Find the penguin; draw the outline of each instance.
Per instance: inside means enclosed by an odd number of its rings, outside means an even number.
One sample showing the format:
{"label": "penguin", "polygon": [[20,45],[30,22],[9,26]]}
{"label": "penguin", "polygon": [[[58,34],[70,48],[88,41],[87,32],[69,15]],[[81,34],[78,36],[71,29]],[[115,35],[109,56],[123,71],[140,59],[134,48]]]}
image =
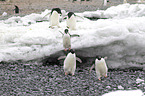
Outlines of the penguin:
{"label": "penguin", "polygon": [[104,0],[103,4],[104,2],[104,4],[102,5],[107,6],[107,0]]}
{"label": "penguin", "polygon": [[90,69],[90,74],[91,72],[91,71],[95,66],[96,74],[99,80],[102,80],[100,78],[103,76],[107,77],[107,75],[108,69],[106,64],[105,59],[107,59],[107,57],[102,58],[101,56],[97,56],[95,61],[95,65],[94,63]]}
{"label": "penguin", "polygon": [[16,4],[15,6],[14,4],[15,8],[14,10],[15,14],[19,14],[19,8]]}
{"label": "penguin", "polygon": [[76,28],[76,16],[73,12],[69,12],[67,15],[67,20],[66,24],[67,22],[67,27],[72,30],[75,30]]}
{"label": "penguin", "polygon": [[127,0],[124,0],[123,2],[124,4],[127,3]]}
{"label": "penguin", "polygon": [[67,51],[68,48],[70,51],[71,47],[71,37],[75,37],[76,36],[81,37],[79,35],[75,34],[71,35],[70,33],[69,35],[69,31],[70,30],[66,29],[64,30],[64,34],[60,31],[59,31],[63,36],[63,47],[65,48],[64,51]]}
{"label": "penguin", "polygon": [[51,10],[50,17],[50,24],[49,28],[53,28],[53,26],[58,26],[60,28],[59,24],[59,20],[60,16],[62,13],[61,14],[61,9],[59,8],[54,8]]}
{"label": "penguin", "polygon": [[71,40],[69,32],[68,34],[68,29],[65,29],[63,37],[63,46],[65,49],[66,52],[68,47],[70,51],[71,47]]}
{"label": "penguin", "polygon": [[68,56],[62,56],[57,59],[59,60],[65,58],[63,67],[65,74],[65,75],[72,74],[72,77],[75,73],[76,67],[76,60],[80,62],[81,63],[82,63],[81,59],[77,57],[76,56],[75,52],[72,48],[67,55]]}

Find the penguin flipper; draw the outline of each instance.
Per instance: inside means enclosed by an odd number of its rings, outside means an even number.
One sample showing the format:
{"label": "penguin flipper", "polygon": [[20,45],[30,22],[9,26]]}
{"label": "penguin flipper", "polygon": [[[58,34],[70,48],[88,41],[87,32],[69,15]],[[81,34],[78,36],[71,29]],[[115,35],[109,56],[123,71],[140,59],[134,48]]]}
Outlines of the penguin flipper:
{"label": "penguin flipper", "polygon": [[108,57],[105,56],[104,58],[106,61]]}
{"label": "penguin flipper", "polygon": [[63,35],[64,35],[60,30],[59,32]]}
{"label": "penguin flipper", "polygon": [[58,60],[66,58],[66,56],[60,56],[58,59]]}
{"label": "penguin flipper", "polygon": [[44,18],[52,12],[50,12],[46,14],[43,18]]}
{"label": "penguin flipper", "polygon": [[76,57],[76,60],[80,62],[81,64],[82,62],[82,60],[80,58]]}
{"label": "penguin flipper", "polygon": [[74,34],[69,36],[73,37],[77,37],[75,36],[80,37],[80,35],[76,34]]}
{"label": "penguin flipper", "polygon": [[89,72],[90,74],[92,70],[95,66],[95,64],[93,64],[90,69]]}

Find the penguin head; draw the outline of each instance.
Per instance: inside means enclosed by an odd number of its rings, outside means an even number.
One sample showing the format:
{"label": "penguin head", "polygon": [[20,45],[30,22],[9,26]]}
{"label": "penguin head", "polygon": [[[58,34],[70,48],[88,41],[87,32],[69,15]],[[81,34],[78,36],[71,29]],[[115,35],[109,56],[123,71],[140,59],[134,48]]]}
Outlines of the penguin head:
{"label": "penguin head", "polygon": [[68,33],[68,29],[66,29],[63,31],[67,34]]}
{"label": "penguin head", "polygon": [[18,6],[16,5],[14,5],[17,10],[18,8]]}
{"label": "penguin head", "polygon": [[96,56],[96,59],[101,60],[102,57],[100,56]]}
{"label": "penguin head", "polygon": [[71,18],[72,15],[76,15],[72,12],[70,12],[67,14],[69,19],[70,18]]}
{"label": "penguin head", "polygon": [[73,54],[76,52],[72,49],[70,49],[69,52]]}
{"label": "penguin head", "polygon": [[54,11],[55,11],[59,14],[63,14],[61,13],[61,9],[59,8],[53,8],[51,11],[51,15],[53,12]]}

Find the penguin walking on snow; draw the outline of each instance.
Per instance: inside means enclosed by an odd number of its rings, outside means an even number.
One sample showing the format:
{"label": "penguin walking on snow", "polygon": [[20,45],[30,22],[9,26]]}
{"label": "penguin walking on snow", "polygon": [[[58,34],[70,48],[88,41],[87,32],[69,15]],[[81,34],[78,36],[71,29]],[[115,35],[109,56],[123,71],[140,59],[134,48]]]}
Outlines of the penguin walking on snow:
{"label": "penguin walking on snow", "polygon": [[68,33],[68,29],[65,29],[63,37],[63,47],[65,48],[65,52],[66,51],[68,47],[70,51],[71,47],[71,43],[70,34]]}
{"label": "penguin walking on snow", "polygon": [[49,28],[53,28],[53,26],[57,26],[60,27],[59,24],[59,20],[60,16],[62,13],[61,14],[61,9],[59,8],[54,8],[51,10],[50,17],[50,24]]}
{"label": "penguin walking on snow", "polygon": [[106,64],[105,59],[107,59],[107,57],[101,58],[101,56],[97,56],[95,61],[95,65],[94,63],[90,69],[90,74],[91,72],[91,71],[95,66],[96,74],[99,80],[102,80],[100,78],[103,76],[107,77],[107,75],[108,69]]}
{"label": "penguin walking on snow", "polygon": [[64,69],[65,75],[72,74],[72,77],[74,75],[76,68],[76,60],[77,60],[81,63],[82,63],[81,59],[77,57],[76,56],[76,55],[73,49],[72,49],[68,52],[71,52],[66,55],[68,56],[62,56],[57,59],[59,60],[65,58],[63,67]]}
{"label": "penguin walking on snow", "polygon": [[73,12],[69,12],[67,15],[67,19],[66,24],[67,22],[67,27],[72,30],[75,30],[76,28],[76,16]]}
{"label": "penguin walking on snow", "polygon": [[70,51],[71,47],[71,37],[78,36],[79,38],[79,35],[75,34],[71,35],[69,34],[69,30],[67,29],[65,29],[63,34],[60,30],[59,32],[63,35],[63,46],[65,49],[66,52],[68,48]]}

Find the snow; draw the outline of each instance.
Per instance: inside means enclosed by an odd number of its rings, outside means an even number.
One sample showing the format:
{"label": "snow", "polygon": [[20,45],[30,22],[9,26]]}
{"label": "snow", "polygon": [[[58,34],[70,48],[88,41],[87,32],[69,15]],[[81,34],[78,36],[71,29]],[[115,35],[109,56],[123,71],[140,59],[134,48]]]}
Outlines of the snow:
{"label": "snow", "polygon": [[[76,49],[77,48],[81,48],[94,46],[98,46],[102,45],[107,46],[109,45],[112,46],[112,42],[119,41],[123,42],[124,45],[120,44],[116,46],[111,48],[110,52],[115,52],[116,58],[118,55],[118,58],[123,57],[124,49],[126,53],[129,57],[129,60],[134,60],[134,56],[136,55],[135,60],[137,60],[140,62],[144,62],[140,54],[142,54],[145,52],[144,48],[145,44],[144,38],[145,39],[145,15],[144,11],[145,9],[145,5],[141,4],[132,4],[134,5],[126,4],[122,4],[124,5],[113,6],[109,8],[106,10],[100,10],[93,12],[76,13],[77,15],[82,16],[95,16],[106,17],[110,19],[100,19],[96,21],[92,21],[87,19],[77,18],[77,26],[76,30],[70,30],[70,34],[78,34],[81,36],[79,37],[75,37],[71,38],[72,44],[72,48]],[[40,58],[46,56],[48,56],[56,52],[64,49],[62,43],[62,36],[60,32],[59,31],[63,32],[66,27],[66,22],[65,20],[60,23],[60,28],[55,27],[54,29],[49,28],[49,16],[44,16],[51,10],[46,9],[45,11],[40,14],[33,13],[29,15],[27,15],[23,17],[18,16],[14,16],[6,20],[1,20],[0,23],[0,57],[0,61],[11,61],[22,60],[26,61]],[[37,21],[42,21],[44,20],[48,20],[46,21],[37,23]],[[65,10],[63,10],[63,14],[65,15],[66,14]],[[126,49],[130,48],[133,50],[128,50]],[[117,46],[117,51],[116,49]]]}
{"label": "snow", "polygon": [[117,90],[119,91],[115,91],[113,92],[107,93],[101,96],[143,96],[143,92],[140,90]]}
{"label": "snow", "polygon": [[4,11],[2,15],[3,17],[7,16],[7,13],[5,12]]}
{"label": "snow", "polygon": [[145,16],[145,5],[143,4],[132,4],[132,5],[128,3],[124,4],[122,6],[122,4],[117,6],[113,6],[109,8],[106,10],[100,10],[89,12],[85,12],[84,11],[83,16],[88,17],[92,17],[105,18],[109,18],[118,19],[122,18],[135,17],[140,17]]}

